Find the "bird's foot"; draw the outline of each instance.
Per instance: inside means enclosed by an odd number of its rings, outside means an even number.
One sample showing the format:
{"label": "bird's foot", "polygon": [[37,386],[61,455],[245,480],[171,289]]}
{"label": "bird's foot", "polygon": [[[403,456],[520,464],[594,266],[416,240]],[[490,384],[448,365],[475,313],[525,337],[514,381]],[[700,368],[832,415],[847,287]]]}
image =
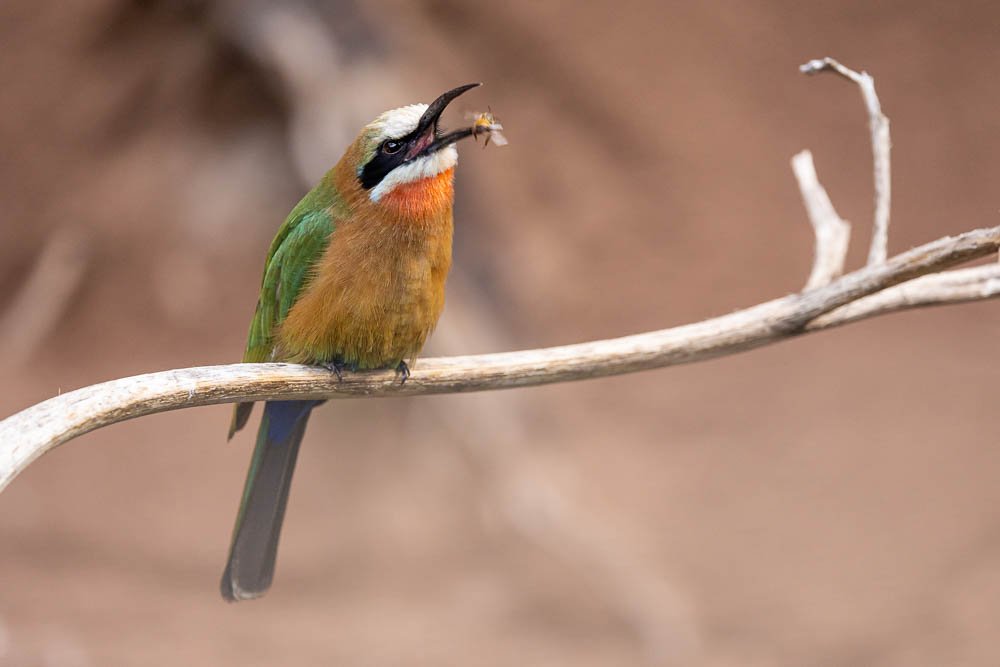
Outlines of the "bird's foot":
{"label": "bird's foot", "polygon": [[410,370],[406,362],[401,360],[397,366],[396,371],[401,374],[401,386],[405,384],[406,380],[411,376]]}
{"label": "bird's foot", "polygon": [[355,369],[339,359],[335,359],[331,361],[323,364],[322,366],[336,375],[338,382],[342,382],[344,378],[342,374],[344,370],[353,370]]}

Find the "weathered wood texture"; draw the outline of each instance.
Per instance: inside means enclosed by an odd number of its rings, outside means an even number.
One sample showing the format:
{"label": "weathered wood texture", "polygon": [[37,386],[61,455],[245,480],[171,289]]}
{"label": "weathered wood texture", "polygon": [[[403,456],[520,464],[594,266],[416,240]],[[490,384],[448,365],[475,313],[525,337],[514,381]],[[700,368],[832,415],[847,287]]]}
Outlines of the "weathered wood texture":
{"label": "weathered wood texture", "polygon": [[804,291],[701,322],[619,338],[526,351],[421,360],[404,385],[393,371],[346,373],[341,381],[324,369],[286,364],[241,364],[172,370],[109,381],[57,396],[0,421],[0,490],[42,454],[80,435],[108,425],[157,412],[218,403],[271,399],[325,399],[453,393],[522,387],[614,375],[700,361],[752,349],[797,336],[904,309],[989,299],[1000,295],[1000,262],[948,272],[944,270],[961,263],[999,252],[1000,227],[980,229],[933,241],[886,260],[890,201],[889,122],[881,110],[871,75],[851,70],[829,57],[802,65],[804,73],[835,72],[859,85],[869,116],[874,172],[874,228],[867,267],[841,276],[850,233],[848,224],[840,219],[816,175],[810,152],[804,151],[793,158],[793,168],[817,239],[812,271]]}
{"label": "weathered wood texture", "polygon": [[59,395],[0,421],[0,490],[39,456],[77,436],[121,421],[168,410],[245,400],[393,396],[478,391],[529,386],[606,376],[695,362],[748,350],[803,334],[907,308],[986,299],[1000,294],[1000,263],[943,273],[934,273],[956,264],[998,252],[1000,248],[1000,226],[943,238],[893,257],[884,264],[863,268],[818,288],[780,298],[702,322],[612,339],[526,351],[420,360],[404,385],[393,371],[346,373],[341,383],[327,370],[288,364],[239,364],[172,370],[114,380]]}

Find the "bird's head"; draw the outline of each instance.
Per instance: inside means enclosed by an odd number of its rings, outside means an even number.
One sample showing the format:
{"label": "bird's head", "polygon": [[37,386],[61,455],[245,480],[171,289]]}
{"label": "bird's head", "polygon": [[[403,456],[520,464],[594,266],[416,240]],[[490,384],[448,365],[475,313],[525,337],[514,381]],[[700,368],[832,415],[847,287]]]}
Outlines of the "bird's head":
{"label": "bird's head", "polygon": [[473,83],[457,87],[444,93],[430,104],[414,104],[385,112],[365,127],[347,154],[352,155],[357,183],[371,201],[376,203],[401,186],[435,177],[452,169],[457,161],[456,142],[473,134],[473,128],[465,128],[446,133],[439,128],[439,117],[450,102],[463,93],[482,84]]}

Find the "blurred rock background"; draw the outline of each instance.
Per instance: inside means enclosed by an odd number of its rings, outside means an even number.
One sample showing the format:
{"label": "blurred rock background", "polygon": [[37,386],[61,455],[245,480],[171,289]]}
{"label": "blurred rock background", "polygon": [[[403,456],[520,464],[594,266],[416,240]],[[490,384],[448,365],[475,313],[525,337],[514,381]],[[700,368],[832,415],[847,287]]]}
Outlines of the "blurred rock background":
{"label": "blurred rock background", "polygon": [[[866,121],[857,90],[836,77],[801,78],[796,65],[826,54],[873,73],[894,134],[892,251],[998,221],[1000,81],[991,68],[1000,53],[1000,8],[993,3],[588,2],[326,1],[5,0],[0,13],[0,415],[88,383],[154,370],[238,360],[268,242],[284,215],[370,116],[468,81],[487,82],[450,114],[491,106],[506,126],[510,147],[485,151],[464,144],[458,177],[455,264],[446,311],[429,354],[475,353],[594,339],[693,321],[796,290],[809,272],[812,239],[787,160],[807,146],[841,215],[854,222],[853,264],[867,252],[872,188]],[[300,458],[275,586],[265,600],[227,607],[215,592],[252,443],[249,435],[225,445],[227,406],[153,416],[93,433],[37,462],[0,497],[0,666],[348,664],[352,665],[994,665],[1000,663],[1000,459],[995,412],[1000,308],[986,303],[897,315],[703,365],[498,394],[338,403],[317,411]]]}

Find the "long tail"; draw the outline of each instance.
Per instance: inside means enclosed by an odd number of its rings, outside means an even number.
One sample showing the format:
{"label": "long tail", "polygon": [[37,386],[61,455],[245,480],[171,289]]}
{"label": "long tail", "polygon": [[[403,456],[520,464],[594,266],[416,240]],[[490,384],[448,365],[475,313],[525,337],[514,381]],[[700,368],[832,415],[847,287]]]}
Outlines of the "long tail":
{"label": "long tail", "polygon": [[272,401],[266,403],[235,526],[228,560],[221,582],[221,593],[225,599],[232,602],[259,597],[267,591],[272,581],[280,532],[298,451],[311,410],[320,402],[312,401]]}

